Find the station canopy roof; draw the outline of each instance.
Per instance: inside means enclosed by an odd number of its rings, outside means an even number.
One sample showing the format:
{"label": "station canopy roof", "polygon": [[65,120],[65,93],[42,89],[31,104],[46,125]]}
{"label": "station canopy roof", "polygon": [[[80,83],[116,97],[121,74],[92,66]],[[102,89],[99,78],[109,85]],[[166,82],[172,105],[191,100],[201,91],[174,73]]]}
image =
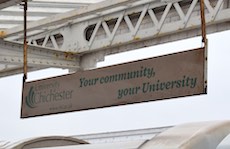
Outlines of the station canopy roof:
{"label": "station canopy roof", "polygon": [[[82,7],[95,3],[103,1],[104,0],[28,0],[28,23],[31,22],[46,18],[51,16],[54,15],[67,12]],[[4,30],[9,29],[15,27],[19,25],[23,25],[23,6],[21,6],[21,1],[23,0],[0,0],[0,30]]]}

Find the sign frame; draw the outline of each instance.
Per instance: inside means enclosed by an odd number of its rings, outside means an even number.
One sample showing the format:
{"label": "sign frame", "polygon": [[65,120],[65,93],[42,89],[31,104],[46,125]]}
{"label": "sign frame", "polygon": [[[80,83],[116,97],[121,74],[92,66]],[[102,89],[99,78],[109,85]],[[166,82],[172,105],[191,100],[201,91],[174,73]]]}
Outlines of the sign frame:
{"label": "sign frame", "polygon": [[[111,66],[64,75],[25,83],[23,89],[21,112],[21,118],[25,118],[39,116],[70,112],[109,107],[146,102],[176,98],[196,95],[207,94],[207,53],[206,48],[196,48],[198,49],[189,50],[136,61]],[[108,80],[118,74],[127,74],[132,72],[137,72],[138,76],[129,76],[129,79],[118,79],[112,82]],[[168,71],[170,72],[170,76],[166,73]],[[57,81],[62,79],[65,81]],[[92,95],[88,94],[90,93],[95,93]],[[180,57],[179,62],[177,59]],[[187,65],[191,65],[188,68]],[[175,76],[179,74],[179,77]],[[81,103],[82,101],[86,103]]]}

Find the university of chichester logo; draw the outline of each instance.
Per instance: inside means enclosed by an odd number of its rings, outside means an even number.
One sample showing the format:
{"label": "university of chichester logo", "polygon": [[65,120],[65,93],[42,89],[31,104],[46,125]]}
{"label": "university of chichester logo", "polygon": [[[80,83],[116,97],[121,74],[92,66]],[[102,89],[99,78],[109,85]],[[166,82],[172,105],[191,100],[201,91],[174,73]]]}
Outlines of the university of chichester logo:
{"label": "university of chichester logo", "polygon": [[31,87],[27,96],[26,95],[26,99],[25,102],[26,100],[26,105],[30,108],[36,108],[37,107],[35,101],[35,96],[34,87]]}
{"label": "university of chichester logo", "polygon": [[67,90],[60,88],[60,84],[56,82],[54,82],[52,83],[43,84],[39,85],[31,86],[27,95],[25,98],[25,103],[27,107],[33,109],[46,104],[47,106],[48,104],[50,105],[53,103],[59,102],[72,99],[73,90]]}

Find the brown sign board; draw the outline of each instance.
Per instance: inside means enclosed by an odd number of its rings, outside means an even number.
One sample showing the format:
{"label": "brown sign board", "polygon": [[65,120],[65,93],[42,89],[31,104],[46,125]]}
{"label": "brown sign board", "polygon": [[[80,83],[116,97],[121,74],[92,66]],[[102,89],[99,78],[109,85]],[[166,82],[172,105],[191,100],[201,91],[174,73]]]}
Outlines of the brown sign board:
{"label": "brown sign board", "polygon": [[41,80],[30,82],[26,82],[24,86],[23,93],[21,117],[24,118],[52,114],[91,109],[137,103],[180,97],[203,94],[205,93],[205,81],[204,77],[205,63],[205,50],[202,48],[198,49],[183,52],[132,62],[113,66],[79,72],[62,76]]}

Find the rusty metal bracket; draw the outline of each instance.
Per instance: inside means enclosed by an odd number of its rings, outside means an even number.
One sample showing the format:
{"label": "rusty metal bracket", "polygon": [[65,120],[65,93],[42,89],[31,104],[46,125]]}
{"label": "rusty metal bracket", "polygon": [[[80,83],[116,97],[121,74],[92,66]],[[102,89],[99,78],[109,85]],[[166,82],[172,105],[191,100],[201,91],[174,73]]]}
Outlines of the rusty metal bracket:
{"label": "rusty metal bracket", "polygon": [[24,0],[24,3],[22,4],[24,7],[24,39],[23,54],[24,59],[23,68],[24,72],[23,79],[23,83],[26,82],[27,76],[27,9],[28,5],[27,4],[27,0]]}
{"label": "rusty metal bracket", "polygon": [[205,55],[204,61],[205,59],[204,73],[204,77],[205,81],[204,86],[205,91],[207,94],[207,65],[208,67],[207,63],[208,57],[207,59],[208,53],[208,40],[206,34],[206,27],[205,12],[205,7],[204,0],[200,0],[200,9],[201,21],[201,25],[202,39],[202,43],[205,50],[205,54],[204,57]]}

